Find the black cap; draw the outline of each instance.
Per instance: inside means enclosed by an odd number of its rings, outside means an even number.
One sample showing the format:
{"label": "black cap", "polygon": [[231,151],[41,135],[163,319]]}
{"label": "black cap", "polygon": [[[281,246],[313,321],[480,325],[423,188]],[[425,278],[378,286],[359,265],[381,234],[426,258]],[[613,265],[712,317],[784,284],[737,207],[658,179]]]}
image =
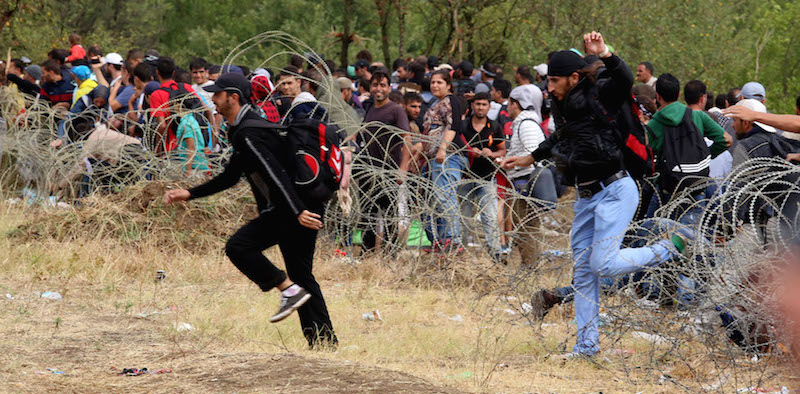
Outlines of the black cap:
{"label": "black cap", "polygon": [[250,90],[251,86],[249,81],[240,73],[230,72],[221,75],[215,82],[214,84],[203,88],[205,91],[213,93],[221,91],[226,91],[232,93],[237,93],[245,99],[250,97]]}
{"label": "black cap", "polygon": [[370,66],[369,62],[363,59],[358,59],[353,66],[357,69],[362,68],[369,68]]}
{"label": "black cap", "polygon": [[549,62],[548,75],[553,76],[568,76],[586,66],[585,60],[580,56],[574,52],[569,50],[564,50],[554,53]]}

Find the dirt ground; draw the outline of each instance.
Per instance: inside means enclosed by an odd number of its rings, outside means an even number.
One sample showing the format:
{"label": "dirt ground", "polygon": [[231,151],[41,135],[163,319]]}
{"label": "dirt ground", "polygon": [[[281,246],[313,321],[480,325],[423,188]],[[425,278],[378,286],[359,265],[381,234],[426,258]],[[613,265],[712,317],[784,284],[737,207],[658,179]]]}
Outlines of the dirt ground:
{"label": "dirt ground", "polygon": [[[58,301],[36,298],[34,293],[0,299],[0,313],[13,321],[0,332],[0,385],[3,391],[32,393],[47,392],[186,392],[366,393],[371,392],[414,393],[454,393],[459,391],[437,386],[423,379],[408,374],[346,361],[337,361],[285,352],[263,353],[228,353],[207,348],[200,351],[184,346],[185,339],[173,337],[162,328],[168,316],[145,318],[93,306],[87,307],[84,300],[75,297],[76,291],[70,291],[71,296]],[[125,368],[146,368],[162,372],[137,376],[117,375]],[[61,321],[59,316],[70,316]]]}
{"label": "dirt ground", "polygon": [[[518,308],[533,289],[519,284],[512,293],[508,282],[496,280],[515,267],[493,265],[472,253],[439,269],[434,265],[414,266],[413,251],[405,250],[397,256],[368,259],[358,263],[337,257],[331,245],[320,240],[315,267],[340,344],[338,350],[309,351],[295,315],[276,325],[266,322],[277,306],[278,292],[262,293],[233,266],[223,254],[224,237],[206,229],[219,220],[175,231],[174,222],[186,211],[215,209],[192,204],[181,210],[156,209],[141,213],[132,209],[107,212],[114,204],[89,206],[82,211],[50,212],[21,211],[0,201],[0,351],[0,392],[144,392],[419,393],[685,393],[685,387],[662,378],[665,371],[692,388],[720,376],[712,370],[707,377],[680,371],[675,360],[653,360],[651,343],[629,336],[602,339],[605,353],[599,361],[556,362],[551,356],[568,351],[576,338],[571,305],[556,307],[540,328],[534,328],[510,308]],[[761,387],[797,386],[797,380],[781,366],[757,369],[764,377],[734,382],[736,389],[757,381]],[[530,286],[552,286],[568,282],[571,264],[568,256],[554,259]],[[241,220],[220,207],[208,217],[229,217],[215,230],[225,234]],[[139,376],[119,376],[124,368],[147,368],[152,373]],[[565,234],[548,238],[548,248],[565,248]],[[380,309],[382,321],[364,321],[362,313]],[[60,293],[62,300],[50,300],[40,297],[46,290]],[[280,255],[275,247],[265,254],[281,267]],[[155,270],[166,270],[166,280],[154,282]],[[83,224],[77,229],[61,225],[70,220]],[[703,358],[689,363],[704,364]],[[736,379],[745,377],[738,369]]]}

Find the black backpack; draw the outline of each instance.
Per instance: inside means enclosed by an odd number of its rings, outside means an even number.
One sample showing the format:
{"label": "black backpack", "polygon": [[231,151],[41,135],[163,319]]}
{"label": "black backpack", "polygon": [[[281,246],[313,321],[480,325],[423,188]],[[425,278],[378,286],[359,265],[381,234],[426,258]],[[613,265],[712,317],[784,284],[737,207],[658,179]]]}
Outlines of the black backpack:
{"label": "black backpack", "polygon": [[340,148],[342,140],[338,127],[310,116],[294,116],[288,124],[274,124],[265,119],[253,120],[245,120],[241,127],[253,127],[271,129],[278,134],[291,154],[286,169],[293,181],[295,189],[304,200],[322,203],[326,202],[338,191],[344,168],[344,156]]}
{"label": "black backpack", "polygon": [[295,186],[300,194],[319,202],[327,202],[339,188],[344,169],[344,155],[340,148],[342,140],[339,129],[336,125],[326,123],[314,117],[305,117],[303,118],[294,118],[288,125],[287,141],[291,152],[294,152],[294,178]]}
{"label": "black backpack", "polygon": [[672,195],[690,186],[696,181],[709,176],[709,168],[711,160],[710,151],[702,135],[697,128],[692,118],[693,110],[687,107],[681,122],[676,126],[664,126],[662,153],[659,159],[659,184],[663,193]]}
{"label": "black backpack", "polygon": [[596,97],[589,101],[596,115],[603,120],[614,130],[618,133],[622,147],[624,167],[633,178],[639,180],[653,175],[655,171],[654,155],[651,147],[647,144],[646,133],[646,126],[639,121],[640,109],[637,101],[632,95],[622,103],[618,112],[612,115],[608,112]]}
{"label": "black backpack", "polygon": [[[197,95],[190,92],[186,89],[183,83],[176,83],[167,87],[160,87],[159,90],[166,91],[169,95],[169,99],[171,114],[176,115],[178,109],[184,111],[192,111],[192,115],[196,118],[204,135],[207,135],[207,131],[209,126],[208,122],[203,113],[205,107]],[[182,118],[175,115],[170,123],[169,128],[174,134]]]}

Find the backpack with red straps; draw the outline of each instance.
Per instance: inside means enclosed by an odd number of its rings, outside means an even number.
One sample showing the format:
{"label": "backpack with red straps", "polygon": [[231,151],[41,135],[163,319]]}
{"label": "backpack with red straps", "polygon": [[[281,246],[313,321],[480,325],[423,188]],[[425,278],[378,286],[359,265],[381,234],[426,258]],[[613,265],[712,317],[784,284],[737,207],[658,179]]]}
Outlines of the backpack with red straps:
{"label": "backpack with red straps", "polygon": [[625,168],[633,178],[638,179],[651,176],[655,173],[655,164],[652,149],[647,143],[646,126],[639,121],[640,108],[637,99],[632,95],[622,103],[617,113],[611,115],[595,96],[590,102],[596,116],[607,123],[612,129],[617,131],[621,139],[624,164]]}
{"label": "backpack with red straps", "polygon": [[285,124],[278,124],[270,122],[265,118],[244,120],[240,127],[251,127],[264,129],[276,133],[282,141],[287,152],[293,152],[287,160],[286,169],[293,181],[295,189],[304,200],[325,203],[334,195],[339,188],[343,173],[344,165],[344,156],[340,148],[343,138],[339,133],[339,127],[324,122],[315,117],[307,116],[294,117]]}
{"label": "backpack with red straps", "polygon": [[287,138],[289,149],[295,153],[294,160],[294,180],[297,191],[302,195],[320,202],[326,202],[337,192],[342,178],[344,166],[344,156],[340,148],[342,140],[338,127],[332,124],[328,124],[314,117],[304,117],[299,119],[295,117],[288,125]]}

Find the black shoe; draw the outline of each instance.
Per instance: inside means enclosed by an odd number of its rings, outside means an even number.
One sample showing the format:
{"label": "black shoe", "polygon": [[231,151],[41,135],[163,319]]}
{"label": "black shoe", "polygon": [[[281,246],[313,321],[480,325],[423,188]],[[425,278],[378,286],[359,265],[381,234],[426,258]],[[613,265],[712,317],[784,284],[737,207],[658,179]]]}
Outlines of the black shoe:
{"label": "black shoe", "polygon": [[563,299],[552,292],[548,290],[543,289],[533,294],[531,301],[532,309],[530,313],[531,317],[538,320],[542,320],[553,306],[561,303]]}
{"label": "black shoe", "polygon": [[272,323],[276,323],[284,319],[308,301],[312,296],[305,289],[301,288],[294,296],[287,297],[282,295],[278,312],[268,320]]}

